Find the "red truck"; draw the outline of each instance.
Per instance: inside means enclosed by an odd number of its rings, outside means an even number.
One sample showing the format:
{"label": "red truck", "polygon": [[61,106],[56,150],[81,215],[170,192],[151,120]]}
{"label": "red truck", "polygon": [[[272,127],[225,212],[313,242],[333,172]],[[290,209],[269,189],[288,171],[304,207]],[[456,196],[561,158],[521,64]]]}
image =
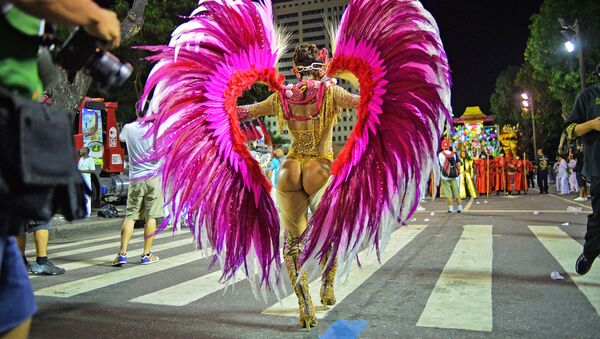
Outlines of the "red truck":
{"label": "red truck", "polygon": [[96,165],[96,173],[92,175],[92,206],[99,207],[101,201],[117,201],[126,198],[129,183],[128,178],[125,174],[125,153],[119,139],[119,128],[116,118],[116,112],[119,105],[115,102],[106,102],[100,98],[93,98],[85,97],[74,119],[75,129],[74,141],[77,149],[87,146],[90,150],[90,154]]}

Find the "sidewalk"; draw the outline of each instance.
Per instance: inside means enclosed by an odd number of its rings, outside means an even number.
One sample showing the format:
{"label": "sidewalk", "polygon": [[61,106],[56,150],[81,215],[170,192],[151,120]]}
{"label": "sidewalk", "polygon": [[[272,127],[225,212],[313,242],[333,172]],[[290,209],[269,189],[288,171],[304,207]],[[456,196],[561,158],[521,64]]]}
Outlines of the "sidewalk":
{"label": "sidewalk", "polygon": [[87,235],[92,233],[111,232],[119,233],[121,229],[125,214],[125,206],[116,206],[120,216],[116,218],[107,218],[97,217],[98,208],[92,208],[91,217],[71,222],[66,221],[62,215],[56,215],[53,219],[53,223],[50,229],[50,239],[55,240],[65,239]]}

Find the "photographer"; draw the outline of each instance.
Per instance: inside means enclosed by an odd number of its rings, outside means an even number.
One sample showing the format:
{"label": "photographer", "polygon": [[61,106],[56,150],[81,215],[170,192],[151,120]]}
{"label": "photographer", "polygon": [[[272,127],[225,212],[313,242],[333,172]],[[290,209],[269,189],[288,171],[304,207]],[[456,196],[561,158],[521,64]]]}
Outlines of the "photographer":
{"label": "photographer", "polygon": [[[596,84],[587,88],[580,93],[576,100],[571,114],[565,123],[566,131],[569,139],[574,140],[579,137],[584,146],[584,158],[582,170],[582,175],[587,182],[591,182],[590,192],[592,197],[591,205],[593,211],[588,216],[587,226],[583,251],[576,261],[575,269],[578,274],[585,275],[590,270],[593,263],[600,253],[600,84]],[[595,71],[600,75],[600,63]]]}
{"label": "photographer", "polygon": [[[43,18],[51,23],[81,26],[90,35],[106,42],[106,47],[113,48],[120,44],[120,24],[115,13],[101,8],[90,0],[24,0],[4,1],[0,0],[0,33],[3,37],[0,52],[0,89],[4,93],[17,94],[17,97],[37,100],[41,97],[43,86],[38,73],[38,50],[39,39],[35,38],[43,31]],[[33,291],[14,236],[16,231],[9,229],[9,221],[13,219],[12,210],[3,205],[0,211],[0,337],[24,338],[28,336],[31,317],[36,308],[33,297]],[[19,125],[11,127],[11,117],[21,112],[11,112],[6,100],[3,107],[5,117],[0,134],[8,135],[18,129]],[[0,192],[6,194],[10,194],[10,180],[5,180],[12,173],[0,173]],[[16,159],[1,159],[5,162],[16,162]],[[12,98],[5,94],[4,99]],[[37,206],[27,206],[32,209]],[[22,100],[17,98],[13,102]]]}

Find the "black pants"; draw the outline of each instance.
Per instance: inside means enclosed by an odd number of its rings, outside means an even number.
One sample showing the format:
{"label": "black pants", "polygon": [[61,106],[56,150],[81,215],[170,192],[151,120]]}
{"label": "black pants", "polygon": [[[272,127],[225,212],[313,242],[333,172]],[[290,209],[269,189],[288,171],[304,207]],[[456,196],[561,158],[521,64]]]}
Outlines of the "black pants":
{"label": "black pants", "polygon": [[588,217],[587,228],[583,253],[588,258],[593,258],[600,255],[600,177],[592,177],[591,188],[590,190],[592,198],[591,204],[593,212]]}
{"label": "black pants", "polygon": [[537,176],[538,186],[540,190],[540,193],[548,193],[548,174],[547,170],[543,170],[545,171],[539,171],[537,172]]}
{"label": "black pants", "polygon": [[527,178],[528,184],[528,188],[535,188],[534,172],[528,172],[526,176]]}

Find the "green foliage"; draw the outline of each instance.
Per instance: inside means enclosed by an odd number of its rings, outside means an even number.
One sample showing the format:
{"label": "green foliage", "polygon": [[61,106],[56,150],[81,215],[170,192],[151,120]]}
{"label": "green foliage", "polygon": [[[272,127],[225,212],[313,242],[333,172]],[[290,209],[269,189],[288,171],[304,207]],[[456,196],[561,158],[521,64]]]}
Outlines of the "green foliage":
{"label": "green foliage", "polygon": [[490,109],[492,114],[496,116],[496,122],[501,125],[511,124],[512,125],[518,123],[520,120],[521,110],[518,99],[519,89],[515,83],[515,80],[519,71],[519,67],[514,66],[510,66],[499,75],[496,81],[495,90],[490,99]]}
{"label": "green foliage", "polygon": [[[139,33],[113,52],[121,58],[131,63],[134,68],[134,72],[128,81],[111,97],[105,99],[119,102],[119,121],[127,121],[135,119],[135,105],[140,96],[149,73],[152,67],[151,63],[142,58],[149,56],[148,52],[132,48],[136,46],[155,45],[168,45],[171,34],[176,27],[187,20],[183,17],[190,14],[197,5],[197,0],[183,0],[179,1],[165,0],[150,0],[145,8],[144,23]],[[121,19],[125,18],[129,7],[126,1],[118,0],[116,4],[115,9]],[[90,95],[100,95],[93,87]]]}
{"label": "green foliage", "polygon": [[262,101],[266,99],[272,94],[268,89],[268,85],[260,83],[256,83],[248,90],[244,92],[242,96],[238,100],[238,105],[244,105],[251,104]]}
{"label": "green foliage", "polygon": [[[535,116],[537,146],[544,148],[546,155],[553,156],[559,144],[564,121],[561,115],[561,104],[552,94],[548,89],[548,83],[536,78],[534,70],[530,64],[525,64],[520,69],[515,80],[515,85],[521,90],[517,93],[527,92],[533,105],[533,112]],[[523,132],[525,141],[523,146],[528,152],[533,151],[532,142],[531,110],[526,110],[521,114],[522,134]]]}
{"label": "green foliage", "polygon": [[568,25],[572,24],[578,19],[583,49],[583,56],[585,67],[587,84],[596,82],[593,72],[600,59],[600,0],[546,0],[542,5],[539,13],[534,15],[530,27],[530,35],[525,54],[526,61],[533,67],[534,72],[533,76],[538,80],[546,82],[549,90],[553,97],[561,103],[563,114],[569,111],[580,88],[577,52],[570,54],[564,48],[565,37],[561,34],[562,27],[557,19],[563,18]]}

